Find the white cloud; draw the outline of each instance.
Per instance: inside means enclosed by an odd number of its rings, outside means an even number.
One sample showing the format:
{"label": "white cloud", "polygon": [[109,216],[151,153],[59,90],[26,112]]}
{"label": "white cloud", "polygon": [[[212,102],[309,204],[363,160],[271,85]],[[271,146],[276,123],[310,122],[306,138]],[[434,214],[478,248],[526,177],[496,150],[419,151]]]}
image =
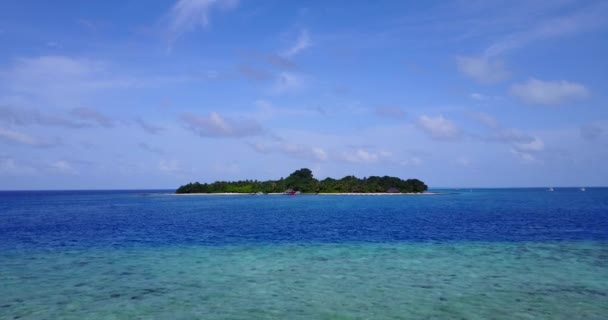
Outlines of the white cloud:
{"label": "white cloud", "polygon": [[327,154],[322,148],[305,146],[305,145],[290,143],[283,142],[278,145],[278,150],[284,153],[292,155],[298,157],[303,157],[318,161],[326,161],[328,158]]}
{"label": "white cloud", "polygon": [[399,162],[400,165],[405,166],[418,166],[422,164],[422,159],[418,157],[410,157],[406,159]]}
{"label": "white cloud", "polygon": [[441,115],[436,117],[429,117],[424,115],[419,118],[418,125],[421,129],[435,139],[442,140],[453,140],[459,138],[461,135],[461,130],[451,121],[445,118]]}
{"label": "white cloud", "polygon": [[140,142],[138,145],[140,148],[144,150],[158,155],[162,155],[166,153],[160,148],[152,146],[144,142]]}
{"label": "white cloud", "polygon": [[39,139],[23,133],[11,130],[5,129],[0,128],[0,139],[2,139],[14,143],[32,146],[37,147],[49,147],[58,144],[58,142],[52,142]]}
{"label": "white cloud", "polygon": [[88,126],[87,124],[74,121],[65,117],[40,112],[39,110],[22,107],[17,108],[12,106],[0,105],[0,121],[13,125],[23,126],[30,125],[51,126],[73,128],[80,128]]}
{"label": "white cloud", "polygon": [[37,143],[35,139],[25,134],[10,130],[2,129],[0,129],[0,137],[10,140],[11,140],[18,143],[30,145],[34,145]]}
{"label": "white cloud", "polygon": [[322,148],[314,147],[311,150],[314,158],[320,161],[326,161],[328,158],[327,154]]}
{"label": "white cloud", "polygon": [[[91,95],[102,93],[106,94],[108,90],[113,90],[155,87],[162,87],[205,79],[201,77],[189,75],[158,75],[144,74],[135,76],[129,75],[104,61],[77,57],[55,55],[53,56],[45,56],[18,58],[8,67],[0,70],[0,81],[5,96],[15,97],[18,103],[8,103],[12,105],[22,105],[42,107],[46,108],[57,107],[76,106],[89,99]],[[1,97],[4,101],[7,97]]]}
{"label": "white cloud", "polygon": [[51,162],[50,168],[51,166],[52,171],[64,174],[78,174],[78,173],[74,167],[68,162],[64,160],[60,160],[52,163]]}
{"label": "white cloud", "polygon": [[30,175],[37,174],[38,170],[30,165],[24,164],[18,161],[11,157],[0,156],[0,175],[9,176]]}
{"label": "white cloud", "polygon": [[468,114],[471,118],[481,123],[490,128],[498,128],[499,126],[498,121],[491,115],[487,113],[483,112],[472,112]]}
{"label": "white cloud", "polygon": [[274,85],[271,89],[272,93],[277,94],[281,94],[292,93],[300,91],[304,87],[304,82],[302,76],[294,73],[286,72],[282,72],[277,75]]}
{"label": "white cloud", "polygon": [[[491,130],[490,134],[484,138],[485,141],[490,142],[502,143],[508,145],[511,153],[524,162],[530,163],[533,162],[541,162],[537,157],[542,154],[545,149],[545,144],[542,139],[518,129],[512,128],[502,128],[495,119],[491,116],[491,126],[489,126]],[[483,117],[479,120],[483,121]]]}
{"label": "white cloud", "polygon": [[515,148],[519,151],[526,152],[536,152],[544,150],[544,142],[540,139],[537,137],[533,137],[533,140],[529,142],[521,143],[516,143],[514,144]]}
{"label": "white cloud", "polygon": [[356,163],[372,163],[389,158],[392,153],[384,151],[377,152],[373,152],[363,149],[357,149],[355,150],[343,152],[339,155],[339,159],[349,162]]}
{"label": "white cloud", "polygon": [[288,58],[280,55],[275,54],[271,54],[267,56],[266,57],[266,62],[273,66],[277,67],[281,69],[294,69],[298,66]]}
{"label": "white cloud", "polygon": [[490,84],[500,82],[507,79],[510,75],[510,74],[505,68],[504,62],[500,59],[484,57],[472,57],[460,56],[456,58],[459,71],[468,77],[482,84]]}
{"label": "white cloud", "polygon": [[493,101],[497,101],[502,100],[502,97],[497,95],[492,96],[476,92],[469,94],[469,97],[472,99],[477,101],[481,103],[486,103]]}
{"label": "white cloud", "polygon": [[169,160],[165,159],[161,159],[158,164],[158,170],[164,173],[170,174],[174,174],[182,172],[182,170],[181,165],[179,161],[174,159]]}
{"label": "white cloud", "polygon": [[85,91],[111,87],[118,84],[112,81],[107,82],[103,76],[104,65],[99,62],[87,59],[72,58],[63,56],[42,56],[33,58],[18,58],[11,68],[0,72],[0,77],[4,80],[6,87],[12,92],[19,95],[28,95],[53,100],[66,101],[61,97],[66,95],[73,96]]}
{"label": "white cloud", "polygon": [[105,115],[91,108],[85,107],[81,107],[72,109],[71,114],[76,117],[86,121],[90,121],[94,123],[99,126],[103,127],[110,128],[114,126],[114,121]]}
{"label": "white cloud", "polygon": [[224,117],[214,111],[208,115],[197,115],[189,113],[182,114],[180,119],[186,126],[189,129],[202,137],[227,138],[238,138],[263,134],[265,131],[256,121],[249,119],[233,119]]}
{"label": "white cloud", "polygon": [[272,153],[281,153],[294,158],[311,160],[314,161],[327,161],[329,157],[326,151],[319,147],[314,147],[308,146],[301,144],[296,143],[280,142],[268,144],[258,143],[250,144],[254,150],[258,152],[267,154]]}
{"label": "white cloud", "polygon": [[584,85],[563,80],[559,81],[544,81],[533,78],[530,78],[527,82],[511,85],[511,94],[526,103],[530,104],[555,105],[565,103],[569,101],[582,99],[587,97],[591,94]]}
{"label": "white cloud", "polygon": [[515,149],[511,149],[511,153],[518,157],[521,160],[526,163],[533,163],[538,161],[538,159],[533,154],[525,152],[520,151]]}
{"label": "white cloud", "polygon": [[[583,9],[577,10],[568,10],[568,15],[539,20],[535,19],[532,21],[538,21],[536,24],[525,28],[525,31],[511,33],[486,48],[484,52],[484,56],[494,56],[501,55],[524,46],[528,44],[548,39],[571,35],[595,29],[606,24],[605,17],[608,12],[608,6],[600,2],[594,5],[583,6]],[[557,1],[559,7],[560,1]],[[563,2],[568,3],[569,1]]]}
{"label": "white cloud", "polygon": [[479,101],[483,101],[488,100],[488,97],[482,94],[478,93],[471,93],[470,96],[473,99]]}
{"label": "white cloud", "polygon": [[0,71],[0,81],[3,85],[3,90],[12,95],[19,98],[22,103],[28,103],[32,105],[38,104],[45,107],[74,105],[84,100],[87,95],[113,89],[119,89],[140,88],[150,86],[156,86],[179,83],[193,80],[193,77],[181,76],[153,76],[139,77],[125,76],[120,71],[112,70],[108,64],[104,62],[90,59],[64,56],[40,56],[38,57],[16,59],[10,67]]}
{"label": "white cloud", "polygon": [[178,0],[171,9],[168,15],[169,23],[168,29],[169,35],[169,43],[170,45],[186,32],[192,31],[198,27],[206,27],[209,23],[209,17],[212,11],[217,9],[222,10],[228,10],[236,8],[238,5],[239,0]]}
{"label": "white cloud", "polygon": [[311,46],[311,43],[309,35],[307,30],[301,30],[301,31],[298,38],[294,44],[289,48],[282,53],[282,55],[288,58],[291,58]]}
{"label": "white cloud", "polygon": [[512,143],[511,153],[518,157],[521,161],[528,163],[538,163],[542,162],[538,159],[538,154],[543,151],[545,147],[544,142],[540,138],[536,137],[532,137],[532,140],[528,142]]}
{"label": "white cloud", "polygon": [[140,127],[146,132],[152,134],[157,134],[163,131],[164,129],[163,127],[157,126],[149,123],[143,120],[143,119],[139,117],[135,119],[135,123]]}

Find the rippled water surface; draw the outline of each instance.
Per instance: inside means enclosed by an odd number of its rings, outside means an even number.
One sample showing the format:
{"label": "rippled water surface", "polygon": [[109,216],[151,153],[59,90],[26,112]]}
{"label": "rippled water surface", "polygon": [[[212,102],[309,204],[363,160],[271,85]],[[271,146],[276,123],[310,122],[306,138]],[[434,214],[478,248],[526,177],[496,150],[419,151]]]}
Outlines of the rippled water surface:
{"label": "rippled water surface", "polygon": [[575,189],[556,189],[555,193],[539,189],[466,190],[426,196],[176,196],[153,192],[0,192],[0,319],[422,319],[606,319],[608,295],[608,189],[588,188],[585,193]]}

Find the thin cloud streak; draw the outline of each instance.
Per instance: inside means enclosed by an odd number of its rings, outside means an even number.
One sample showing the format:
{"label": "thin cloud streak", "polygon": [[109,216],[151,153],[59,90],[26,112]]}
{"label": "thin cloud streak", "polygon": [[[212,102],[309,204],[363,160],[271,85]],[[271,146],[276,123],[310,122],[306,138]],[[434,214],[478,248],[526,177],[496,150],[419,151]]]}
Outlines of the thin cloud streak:
{"label": "thin cloud streak", "polygon": [[297,55],[308,48],[312,45],[309,35],[308,31],[304,29],[300,31],[299,35],[295,43],[289,48],[282,52],[282,56],[286,57],[287,58],[291,58]]}
{"label": "thin cloud streak", "polygon": [[236,8],[239,4],[239,0],[178,0],[171,9],[166,18],[168,21],[168,39],[169,51],[175,41],[183,35],[200,27],[204,28],[208,26],[210,22],[210,15],[214,10],[225,11]]}
{"label": "thin cloud streak", "polygon": [[240,138],[265,134],[266,132],[255,120],[249,119],[236,119],[225,117],[216,112],[212,112],[207,115],[198,115],[190,113],[185,113],[180,116],[180,121],[184,124],[186,128],[202,137],[213,138]]}

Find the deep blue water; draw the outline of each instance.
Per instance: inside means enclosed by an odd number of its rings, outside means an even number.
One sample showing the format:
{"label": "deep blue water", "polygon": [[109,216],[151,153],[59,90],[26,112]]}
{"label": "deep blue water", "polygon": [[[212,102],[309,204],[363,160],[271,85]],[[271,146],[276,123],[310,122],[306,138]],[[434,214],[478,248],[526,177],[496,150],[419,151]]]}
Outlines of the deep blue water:
{"label": "deep blue water", "polygon": [[0,192],[0,249],[7,250],[146,246],[300,243],[403,242],[439,242],[482,241],[491,242],[608,240],[608,188],[588,188],[586,193],[574,188],[564,188],[549,192],[545,189],[481,189],[450,191],[440,195],[408,196],[344,196],[302,195],[293,197],[276,195],[254,196],[180,196],[166,195],[167,191],[48,191]]}

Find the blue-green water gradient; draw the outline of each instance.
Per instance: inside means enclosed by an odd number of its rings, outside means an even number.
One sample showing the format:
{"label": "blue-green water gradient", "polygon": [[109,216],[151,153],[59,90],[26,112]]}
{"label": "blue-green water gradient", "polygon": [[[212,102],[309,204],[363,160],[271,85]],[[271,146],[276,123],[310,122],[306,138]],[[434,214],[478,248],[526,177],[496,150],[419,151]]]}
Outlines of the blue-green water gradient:
{"label": "blue-green water gradient", "polygon": [[442,319],[604,319],[608,309],[608,189],[588,188],[585,192],[572,188],[549,192],[543,189],[451,190],[440,195],[404,196],[179,196],[147,191],[33,192],[1,192],[0,199],[0,319]]}

